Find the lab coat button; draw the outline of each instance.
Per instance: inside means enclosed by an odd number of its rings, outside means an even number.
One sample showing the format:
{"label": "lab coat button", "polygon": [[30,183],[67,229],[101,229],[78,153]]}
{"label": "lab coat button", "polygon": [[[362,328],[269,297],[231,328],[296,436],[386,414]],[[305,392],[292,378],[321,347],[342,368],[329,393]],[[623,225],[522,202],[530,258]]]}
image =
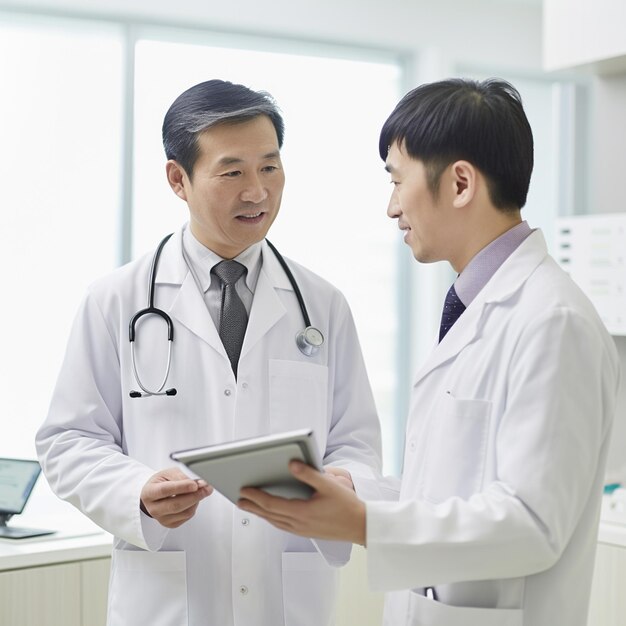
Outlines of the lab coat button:
{"label": "lab coat button", "polygon": [[224,391],[224,395],[226,396],[230,396],[231,394],[232,393],[230,389],[226,388]]}
{"label": "lab coat button", "polygon": [[245,585],[241,585],[239,589],[241,595],[245,595],[248,593],[248,589]]}
{"label": "lab coat button", "polygon": [[409,449],[412,453],[413,452],[416,450],[417,445],[415,441],[416,440],[410,440],[409,445]]}
{"label": "lab coat button", "polygon": [[247,382],[243,382],[242,384],[242,388],[245,390],[248,389],[248,384]]}
{"label": "lab coat button", "polygon": [[250,523],[248,518],[245,518],[241,520],[241,524],[244,526],[248,526],[249,524]]}

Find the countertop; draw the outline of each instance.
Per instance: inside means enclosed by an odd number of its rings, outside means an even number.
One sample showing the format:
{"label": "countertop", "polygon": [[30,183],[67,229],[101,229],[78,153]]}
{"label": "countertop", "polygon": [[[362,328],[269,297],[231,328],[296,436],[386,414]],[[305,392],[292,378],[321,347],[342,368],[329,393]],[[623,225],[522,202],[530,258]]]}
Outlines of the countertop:
{"label": "countertop", "polygon": [[[73,518],[68,528],[67,518],[64,523],[49,527],[65,527],[64,531],[48,536],[16,540],[0,538],[0,572],[31,567],[110,557],[113,537],[82,516],[79,518]],[[600,543],[626,547],[626,522],[601,520],[599,528],[598,539]],[[34,523],[29,525],[35,527]]]}
{"label": "countertop", "polygon": [[22,539],[12,539],[0,538],[0,572],[10,570],[78,561],[90,559],[107,558],[111,555],[112,543],[113,538],[85,517],[75,513],[58,517],[47,516],[43,524],[40,519],[26,517],[23,522],[18,515],[8,525],[13,526],[39,528],[62,529],[51,535]]}

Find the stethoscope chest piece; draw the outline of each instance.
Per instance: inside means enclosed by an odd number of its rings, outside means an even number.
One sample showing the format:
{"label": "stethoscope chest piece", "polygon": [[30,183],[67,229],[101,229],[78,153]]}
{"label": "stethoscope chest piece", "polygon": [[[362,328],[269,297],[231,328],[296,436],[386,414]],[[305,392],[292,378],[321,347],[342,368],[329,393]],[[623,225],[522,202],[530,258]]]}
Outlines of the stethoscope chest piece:
{"label": "stethoscope chest piece", "polygon": [[324,343],[324,337],[320,330],[312,326],[308,326],[296,335],[296,344],[302,353],[307,356],[312,356],[316,354]]}

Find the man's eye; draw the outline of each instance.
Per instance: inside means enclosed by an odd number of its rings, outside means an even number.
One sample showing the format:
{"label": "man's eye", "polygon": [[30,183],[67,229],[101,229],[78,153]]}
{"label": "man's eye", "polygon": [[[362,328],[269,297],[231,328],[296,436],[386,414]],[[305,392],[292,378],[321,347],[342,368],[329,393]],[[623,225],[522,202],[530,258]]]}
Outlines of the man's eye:
{"label": "man's eye", "polygon": [[231,177],[233,178],[238,176],[242,174],[241,173],[240,171],[230,171],[223,174],[221,175],[224,177]]}
{"label": "man's eye", "polygon": [[272,172],[278,170],[278,167],[273,165],[269,166],[265,166],[263,169],[263,171],[268,172]]}

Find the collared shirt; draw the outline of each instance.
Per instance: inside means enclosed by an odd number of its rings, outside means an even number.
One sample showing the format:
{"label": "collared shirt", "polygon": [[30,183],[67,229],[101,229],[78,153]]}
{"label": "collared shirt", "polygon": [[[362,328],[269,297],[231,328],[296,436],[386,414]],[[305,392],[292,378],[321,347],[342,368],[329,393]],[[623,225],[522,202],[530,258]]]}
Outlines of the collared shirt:
{"label": "collared shirt", "polygon": [[458,277],[454,284],[457,296],[467,308],[470,304],[504,262],[533,231],[525,220],[519,224],[508,230],[477,253]]}
{"label": "collared shirt", "polygon": [[[183,237],[183,247],[192,273],[199,284],[199,288],[202,290],[207,307],[218,331],[221,306],[221,286],[219,278],[211,273],[211,269],[224,259],[199,242],[188,225],[184,230]],[[250,246],[234,259],[246,267],[247,271],[237,282],[235,286],[249,316],[255,291],[262,264],[262,241]]]}

